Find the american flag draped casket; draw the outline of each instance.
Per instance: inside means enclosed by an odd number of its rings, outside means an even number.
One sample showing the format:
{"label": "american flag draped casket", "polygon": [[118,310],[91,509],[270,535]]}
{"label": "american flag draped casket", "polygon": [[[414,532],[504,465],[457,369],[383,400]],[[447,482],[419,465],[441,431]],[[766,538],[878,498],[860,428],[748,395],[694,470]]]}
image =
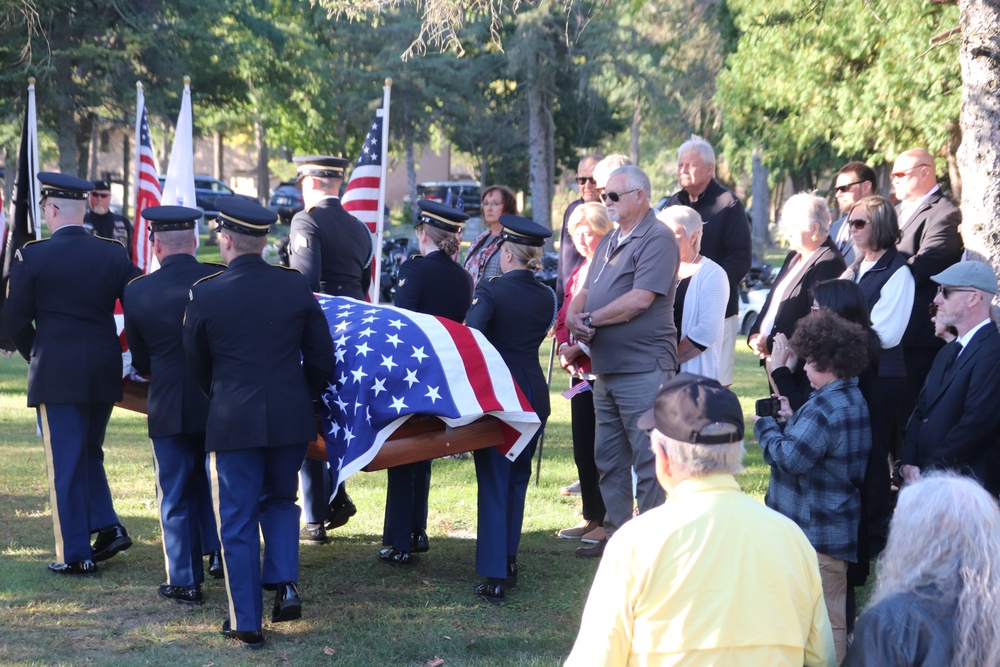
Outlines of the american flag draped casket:
{"label": "american flag draped casket", "polygon": [[[390,306],[319,294],[315,295],[326,316],[335,345],[336,368],[322,396],[318,439],[310,447],[310,456],[328,458],[340,482],[360,470],[374,470],[495,445],[512,461],[524,449],[541,424],[495,348],[477,331],[451,321]],[[145,413],[145,385],[129,380],[127,341],[122,333],[125,396],[120,406]],[[123,325],[119,313],[119,332]]]}

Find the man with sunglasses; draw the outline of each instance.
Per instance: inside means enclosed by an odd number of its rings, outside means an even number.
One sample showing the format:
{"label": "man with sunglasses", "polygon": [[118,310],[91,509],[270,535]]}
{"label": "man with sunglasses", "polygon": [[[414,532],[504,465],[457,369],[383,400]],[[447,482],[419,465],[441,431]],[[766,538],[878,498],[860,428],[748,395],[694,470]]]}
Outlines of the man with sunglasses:
{"label": "man with sunglasses", "polygon": [[935,358],[907,427],[903,447],[901,472],[905,482],[919,480],[921,470],[945,468],[975,477],[995,498],[1000,492],[1000,413],[995,400],[1000,393],[1000,374],[996,371],[1000,355],[1000,334],[990,318],[990,306],[999,289],[993,268],[983,262],[969,261],[955,264],[930,279],[939,286],[933,303],[937,306],[935,320],[943,326],[955,326],[958,338],[944,346]]}
{"label": "man with sunglasses", "polygon": [[132,257],[133,226],[127,218],[110,210],[111,199],[110,184],[107,180],[94,180],[95,189],[89,193],[89,210],[84,218],[83,225],[84,229],[92,235],[118,240],[124,245],[130,258]]}
{"label": "man with sunglasses", "polygon": [[[673,376],[677,368],[676,339],[673,310],[680,253],[673,232],[657,220],[649,202],[651,187],[648,176],[639,167],[630,165],[612,171],[602,195],[610,219],[620,225],[617,230],[604,236],[596,249],[586,284],[569,305],[566,323],[576,338],[589,346],[595,376],[594,395],[597,424],[595,458],[607,513],[604,525],[609,535],[633,517],[633,497],[637,499],[640,514],[664,502],[664,492],[657,482],[648,434],[636,424],[640,415],[649,409],[659,387]],[[601,557],[607,538],[594,545],[577,548],[577,556]],[[638,479],[633,495],[632,469]]]}
{"label": "man with sunglasses", "polygon": [[738,284],[749,270],[752,262],[752,245],[749,222],[743,206],[738,197],[714,178],[716,158],[711,144],[698,135],[693,135],[678,148],[678,179],[681,189],[669,199],[666,206],[681,205],[690,207],[698,212],[704,222],[700,253],[725,269],[729,282],[730,294],[726,309],[719,379],[724,386],[732,386],[735,357],[735,342],[739,327]]}
{"label": "man with sunglasses", "polygon": [[901,401],[901,419],[906,420],[915,405],[919,389],[923,384],[942,342],[934,334],[934,327],[926,312],[927,304],[934,298],[936,286],[931,278],[962,259],[963,245],[960,233],[961,211],[939,188],[935,174],[934,157],[924,148],[906,150],[896,158],[891,175],[893,188],[898,199],[897,214],[901,235],[896,249],[905,256],[915,282],[915,294],[910,319],[902,340],[907,376],[907,389]]}
{"label": "man with sunglasses", "polygon": [[568,222],[572,213],[580,204],[600,201],[594,177],[594,167],[603,158],[599,155],[591,154],[583,157],[579,162],[575,180],[579,189],[580,197],[569,204],[564,214],[560,238],[560,246],[557,273],[556,293],[560,309],[565,297],[565,283],[578,267],[583,263],[584,259],[576,250],[568,229]]}
{"label": "man with sunglasses", "polygon": [[843,256],[846,266],[851,267],[858,256],[851,232],[851,228],[847,221],[849,212],[856,203],[862,199],[877,193],[877,175],[873,169],[862,161],[852,161],[844,166],[838,171],[833,190],[839,209],[843,216],[831,224],[830,237]]}
{"label": "man with sunglasses", "polygon": [[[122,399],[122,352],[114,317],[115,301],[122,299],[127,283],[139,274],[121,245],[113,240],[90,236],[83,230],[86,194],[94,188],[91,182],[72,176],[42,171],[36,176],[41,184],[41,210],[52,237],[28,243],[16,252],[10,275],[8,298],[4,305],[0,326],[29,364],[27,405],[36,409],[46,455],[56,557],[48,567],[54,574],[81,575],[96,573],[98,563],[133,545],[116,512],[104,468],[103,440],[114,403]],[[92,532],[98,533],[94,545],[89,541]]]}

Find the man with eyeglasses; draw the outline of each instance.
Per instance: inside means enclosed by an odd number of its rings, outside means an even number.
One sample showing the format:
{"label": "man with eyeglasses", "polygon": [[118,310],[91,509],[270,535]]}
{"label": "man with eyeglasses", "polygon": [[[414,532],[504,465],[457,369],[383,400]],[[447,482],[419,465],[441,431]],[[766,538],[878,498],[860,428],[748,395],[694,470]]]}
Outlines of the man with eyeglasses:
{"label": "man with eyeglasses", "polygon": [[862,161],[854,161],[845,165],[838,171],[833,190],[842,217],[831,224],[830,237],[842,255],[845,263],[850,268],[858,257],[851,232],[851,228],[847,221],[848,215],[854,204],[866,197],[877,193],[877,175],[873,169]]}
{"label": "man with eyeglasses", "polygon": [[920,389],[943,342],[934,335],[934,327],[927,315],[926,308],[934,296],[936,286],[931,278],[962,259],[963,245],[960,233],[961,211],[940,189],[935,176],[933,156],[924,148],[904,151],[895,160],[891,176],[896,197],[901,201],[896,207],[901,236],[896,248],[906,258],[915,282],[915,294],[910,319],[902,340],[907,377],[906,392],[902,398],[900,420],[905,421],[915,405]]}
{"label": "man with eyeglasses", "polygon": [[1000,394],[1000,374],[996,371],[1000,356],[1000,334],[990,318],[990,305],[998,290],[997,276],[989,265],[975,261],[956,263],[931,279],[940,286],[933,302],[937,306],[936,321],[943,326],[954,326],[959,337],[944,346],[934,360],[908,424],[903,444],[901,473],[906,483],[919,479],[921,471],[929,469],[949,469],[975,477],[995,498],[1000,492],[1000,412],[995,398]]}
{"label": "man with eyeglasses", "polygon": [[89,210],[84,218],[83,225],[84,229],[92,235],[118,240],[124,245],[131,259],[133,252],[132,248],[133,226],[127,218],[110,210],[111,199],[110,184],[107,180],[94,180],[95,189],[89,193]]}
{"label": "man with eyeglasses", "polygon": [[[86,196],[94,183],[72,176],[42,171],[36,176],[41,184],[41,207],[51,238],[30,242],[16,252],[10,275],[9,293],[0,318],[0,326],[29,364],[27,405],[36,408],[46,457],[57,561],[48,564],[51,572],[68,575],[88,575],[97,571],[97,564],[132,546],[132,542],[115,511],[104,467],[103,441],[114,403],[122,399],[122,351],[114,317],[115,301],[122,299],[127,283],[139,273],[120,244],[114,240],[90,236],[83,229]],[[89,541],[92,532],[98,533],[94,545]]]}
{"label": "man with eyeglasses", "polygon": [[560,246],[557,273],[556,293],[560,309],[565,297],[565,288],[566,282],[576,269],[583,263],[584,259],[576,250],[568,229],[568,222],[572,213],[580,204],[600,201],[594,177],[594,168],[603,157],[592,153],[583,157],[579,162],[575,180],[579,189],[580,197],[569,204],[565,212],[560,237]]}
{"label": "man with eyeglasses", "polygon": [[669,198],[667,206],[679,205],[688,206],[697,211],[703,220],[703,228],[700,253],[718,264],[725,270],[729,282],[730,294],[725,313],[724,334],[721,345],[722,353],[718,380],[725,386],[732,386],[735,357],[735,342],[739,328],[738,284],[749,270],[752,262],[752,244],[749,221],[743,206],[738,197],[714,178],[716,158],[711,144],[698,135],[693,135],[678,148],[678,181],[682,189]]}
{"label": "man with eyeglasses", "polygon": [[[600,476],[599,485],[608,511],[604,526],[609,535],[632,518],[634,495],[641,514],[663,503],[665,494],[656,479],[654,460],[647,433],[636,424],[640,415],[649,409],[659,387],[673,376],[677,368],[676,337],[673,308],[680,253],[673,232],[657,220],[650,206],[651,186],[648,176],[639,167],[628,165],[612,171],[602,195],[610,219],[620,227],[602,238],[595,252],[586,285],[573,300],[568,309],[567,324],[576,339],[589,346],[595,376],[594,395],[597,423],[595,460]],[[601,557],[607,538],[594,545],[577,548],[577,556]],[[632,469],[637,477],[636,491],[633,496]]]}

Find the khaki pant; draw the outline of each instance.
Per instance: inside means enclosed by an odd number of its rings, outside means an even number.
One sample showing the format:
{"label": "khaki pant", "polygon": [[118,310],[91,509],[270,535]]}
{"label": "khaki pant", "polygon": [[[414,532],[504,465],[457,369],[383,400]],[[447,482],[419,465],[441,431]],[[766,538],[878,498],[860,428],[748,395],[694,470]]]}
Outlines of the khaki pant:
{"label": "khaki pant", "polygon": [[817,553],[824,597],[832,629],[836,653],[836,665],[840,665],[844,659],[846,652],[846,638],[847,634],[846,623],[847,565],[846,561],[822,554]]}

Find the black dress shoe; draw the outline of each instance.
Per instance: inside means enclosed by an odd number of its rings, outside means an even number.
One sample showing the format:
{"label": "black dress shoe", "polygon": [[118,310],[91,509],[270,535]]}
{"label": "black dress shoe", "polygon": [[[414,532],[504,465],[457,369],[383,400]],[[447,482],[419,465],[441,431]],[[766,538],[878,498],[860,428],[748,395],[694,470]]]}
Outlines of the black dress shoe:
{"label": "black dress shoe", "polygon": [[209,562],[208,571],[209,575],[216,579],[224,579],[224,567],[222,559],[221,551],[214,551],[209,554]]}
{"label": "black dress shoe", "polygon": [[411,540],[412,538],[412,553],[425,553],[429,551],[429,540],[425,530],[420,530],[412,533]]}
{"label": "black dress shoe", "polygon": [[387,548],[381,550],[378,555],[379,560],[386,563],[400,565],[412,565],[411,553],[400,551],[394,548]]}
{"label": "black dress shoe", "polygon": [[165,583],[159,586],[158,591],[158,595],[162,598],[190,605],[200,605],[204,603],[204,599],[200,585],[188,587],[173,586]]}
{"label": "black dress shoe", "polygon": [[228,639],[232,640],[245,648],[256,650],[264,647],[265,641],[262,631],[258,630],[254,631],[248,631],[232,630],[230,626],[230,622],[227,618],[223,624],[221,634]]}
{"label": "black dress shoe", "polygon": [[357,513],[357,509],[350,496],[344,492],[336,497],[330,504],[329,509],[329,514],[325,526],[327,530],[332,530],[346,525],[350,519]]}
{"label": "black dress shoe", "polygon": [[122,524],[118,523],[108,528],[101,529],[98,533],[97,537],[92,547],[92,561],[99,562],[109,559],[118,553],[131,547],[133,543],[126,530]]}
{"label": "black dress shoe", "polygon": [[302,607],[301,601],[295,584],[289,582],[278,585],[275,597],[271,618],[272,622],[282,622],[300,619],[302,615],[301,611]]}
{"label": "black dress shoe", "polygon": [[299,539],[300,542],[310,544],[326,544],[328,540],[323,523],[308,523],[300,530]]}
{"label": "black dress shoe", "polygon": [[501,584],[493,584],[488,582],[478,586],[475,590],[475,594],[481,597],[491,604],[498,605],[503,602],[505,595],[505,587]]}
{"label": "black dress shoe", "polygon": [[97,573],[98,569],[97,565],[91,560],[86,560],[69,563],[59,563],[53,562],[48,564],[48,569],[54,573],[60,574],[79,575],[88,575]]}

